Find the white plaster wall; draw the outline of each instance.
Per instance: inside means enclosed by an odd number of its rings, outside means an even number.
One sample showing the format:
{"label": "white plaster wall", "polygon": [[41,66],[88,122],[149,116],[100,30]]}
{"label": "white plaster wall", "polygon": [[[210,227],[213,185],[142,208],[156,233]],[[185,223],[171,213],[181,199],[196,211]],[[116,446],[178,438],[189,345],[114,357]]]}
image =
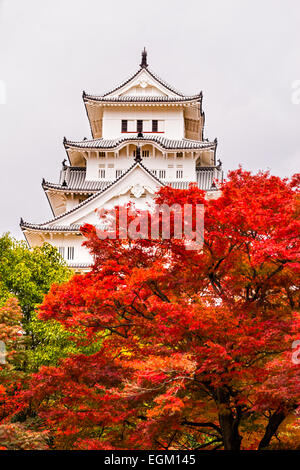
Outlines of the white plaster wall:
{"label": "white plaster wall", "polygon": [[[66,204],[66,212],[72,209],[78,205],[81,202],[79,196],[75,195],[74,197],[70,196],[67,197]],[[83,199],[83,196],[82,197]]]}
{"label": "white plaster wall", "polygon": [[[86,248],[81,245],[85,239],[83,236],[79,236],[72,233],[61,233],[59,234],[53,234],[51,239],[47,240],[50,244],[58,248],[61,247],[65,247],[65,261],[69,264],[76,264],[87,263],[91,264],[93,261],[92,257],[89,252]],[[67,246],[74,246],[74,260],[67,260],[66,256],[67,256]]]}

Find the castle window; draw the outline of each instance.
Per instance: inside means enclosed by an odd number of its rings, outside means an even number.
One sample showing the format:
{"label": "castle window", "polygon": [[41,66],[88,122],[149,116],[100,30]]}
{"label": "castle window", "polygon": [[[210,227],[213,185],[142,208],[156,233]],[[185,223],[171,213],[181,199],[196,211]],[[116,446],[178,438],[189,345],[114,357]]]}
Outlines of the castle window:
{"label": "castle window", "polygon": [[143,149],[142,154],[143,159],[145,157],[149,157],[149,150],[144,150]]}
{"label": "castle window", "polygon": [[105,152],[99,152],[99,157],[104,158],[105,158],[105,154],[106,156]]}
{"label": "castle window", "polygon": [[152,120],[152,132],[158,132],[158,121],[156,120]]}
{"label": "castle window", "polygon": [[105,166],[104,164],[100,164],[99,167],[98,177],[103,179],[104,177],[105,179]]}
{"label": "castle window", "polygon": [[166,171],[164,170],[159,170],[159,178],[160,178],[164,179],[166,176]]}
{"label": "castle window", "polygon": [[124,170],[123,169],[119,169],[117,170],[116,171],[116,178],[119,178],[124,172]]}
{"label": "castle window", "polygon": [[177,158],[183,158],[183,152],[177,152],[176,155]]}
{"label": "castle window", "polygon": [[182,179],[183,177],[183,170],[176,170],[176,178],[178,179]]}
{"label": "castle window", "polygon": [[127,120],[122,120],[121,123],[121,132],[124,133],[122,132],[127,132]]}
{"label": "castle window", "polygon": [[157,174],[157,170],[151,170],[152,174],[156,176]]}
{"label": "castle window", "polygon": [[137,120],[137,131],[138,133],[142,133],[143,131],[143,120]]}
{"label": "castle window", "polygon": [[74,260],[74,247],[68,247],[67,250],[67,259],[70,260]]}

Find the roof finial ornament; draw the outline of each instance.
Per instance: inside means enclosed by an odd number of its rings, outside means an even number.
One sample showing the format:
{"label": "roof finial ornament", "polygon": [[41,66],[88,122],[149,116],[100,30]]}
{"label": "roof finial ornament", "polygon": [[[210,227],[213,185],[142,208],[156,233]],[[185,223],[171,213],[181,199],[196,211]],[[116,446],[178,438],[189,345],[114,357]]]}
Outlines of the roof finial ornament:
{"label": "roof finial ornament", "polygon": [[149,67],[148,66],[147,59],[147,52],[145,46],[142,52],[142,60],[140,66],[140,67],[145,68]]}

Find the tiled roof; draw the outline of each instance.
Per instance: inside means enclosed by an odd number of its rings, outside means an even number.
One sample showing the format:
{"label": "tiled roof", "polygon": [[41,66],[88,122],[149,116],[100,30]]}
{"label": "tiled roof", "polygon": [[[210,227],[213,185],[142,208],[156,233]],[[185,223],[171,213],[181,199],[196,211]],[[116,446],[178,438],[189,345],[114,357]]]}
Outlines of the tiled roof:
{"label": "tiled roof", "polygon": [[[68,211],[55,217],[51,220],[45,223],[41,224],[27,224],[21,217],[20,228],[26,228],[25,225],[30,226],[34,225],[35,229],[47,230],[48,224],[50,224],[75,211],[80,207],[85,205],[95,198],[100,194],[112,186],[117,182],[125,177],[134,167],[138,165],[144,169],[147,173],[151,175],[152,178],[156,180],[159,184],[164,185],[164,183],[159,180],[153,173],[140,162],[134,162],[132,166],[131,166],[119,177],[114,181],[109,184],[102,190],[96,192],[92,195],[76,206]],[[66,188],[65,187],[61,185],[62,188]],[[77,226],[72,226],[75,227]]]}
{"label": "tiled roof", "polygon": [[153,142],[159,144],[162,148],[167,149],[181,150],[182,149],[192,149],[215,148],[217,141],[211,142],[194,140],[186,139],[177,140],[173,139],[169,139],[163,136],[144,134],[143,137],[138,138],[130,137],[122,137],[115,139],[97,139],[78,141],[73,141],[65,139],[64,142],[65,147],[73,147],[85,149],[85,148],[96,149],[109,149],[118,147],[121,143],[133,141],[135,143],[149,142]]}
{"label": "tiled roof", "polygon": [[64,180],[65,184],[57,184],[53,183],[43,180],[42,185],[45,190],[50,189],[59,190],[63,190],[64,192],[73,191],[71,192],[81,191],[85,192],[90,193],[97,191],[102,191],[112,183],[112,181],[92,181],[86,180],[86,168],[82,167],[67,167],[64,171]]}
{"label": "tiled roof", "polygon": [[174,97],[152,95],[129,96],[109,97],[93,95],[83,94],[84,100],[90,100],[105,103],[121,103],[134,102],[138,103],[140,102],[175,103],[188,102],[198,100],[202,98],[201,92],[200,94],[190,96]]}
{"label": "tiled roof", "polygon": [[197,180],[197,184],[199,188],[206,191],[211,190],[215,190],[218,188],[216,187],[212,187],[214,180],[218,180],[222,182],[223,180],[223,171],[220,169],[216,169],[208,167],[203,167],[196,170]]}
{"label": "tiled roof", "polygon": [[136,77],[142,70],[146,70],[152,78],[153,78],[170,91],[178,95],[183,97],[185,95],[184,94],[177,90],[172,86],[159,77],[157,74],[147,67],[146,68],[142,67],[140,67],[137,71],[128,78],[112,89],[102,95],[104,97],[110,94],[115,92],[123,87]]}
{"label": "tiled roof", "polygon": [[49,225],[48,223],[44,224],[34,224],[26,222],[25,222],[21,220],[20,225],[23,231],[24,230],[28,229],[33,230],[49,231],[58,232],[69,232],[80,233],[80,227],[83,225],[72,225],[68,226],[54,225]]}
{"label": "tiled roof", "polygon": [[67,264],[69,268],[73,269],[78,268],[91,268],[92,264],[90,263],[71,263],[67,262],[69,263]]}
{"label": "tiled roof", "polygon": [[[45,190],[50,189],[58,190],[64,192],[77,192],[75,191],[81,192],[92,193],[101,191],[105,189],[113,183],[112,181],[85,181],[86,172],[85,168],[81,168],[74,171],[74,167],[69,167],[69,174],[72,175],[69,179],[66,178],[67,186],[43,181],[43,187]],[[211,190],[212,183],[215,177],[214,174],[214,168],[204,168],[196,170],[198,188],[205,190]],[[186,189],[189,187],[190,181],[168,181],[163,183],[177,189]]]}
{"label": "tiled roof", "polygon": [[[23,229],[25,229],[48,231],[58,231],[65,232],[63,231],[80,232],[80,225],[65,226],[55,225],[51,225],[56,221],[69,214],[75,211],[80,207],[85,205],[95,198],[100,194],[113,185],[131,171],[135,166],[139,165],[148,173],[160,184],[163,186],[169,185],[178,189],[187,189],[191,182],[187,181],[183,182],[179,181],[171,182],[163,182],[156,177],[151,171],[140,162],[138,163],[135,162],[126,172],[117,179],[109,184],[101,190],[97,191],[87,199],[76,206],[72,209],[62,214],[55,217],[51,220],[42,224],[33,224],[24,222],[22,218],[19,226]],[[206,191],[213,191],[218,189],[212,185],[214,181],[216,179],[223,181],[223,174],[222,170],[215,167],[203,167],[196,170],[197,176],[197,183],[199,188]],[[56,185],[65,190],[66,187],[61,185]]]}

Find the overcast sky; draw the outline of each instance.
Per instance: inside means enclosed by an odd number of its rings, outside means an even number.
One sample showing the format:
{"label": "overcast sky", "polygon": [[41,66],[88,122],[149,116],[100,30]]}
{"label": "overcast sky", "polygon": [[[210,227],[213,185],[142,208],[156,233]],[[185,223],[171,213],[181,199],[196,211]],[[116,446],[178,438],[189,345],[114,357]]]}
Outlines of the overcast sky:
{"label": "overcast sky", "polygon": [[19,238],[23,238],[18,226],[21,215],[26,221],[41,223],[53,217],[41,185],[42,177],[56,183],[65,154],[62,142],[64,135],[75,140],[91,136],[81,95],[83,90],[96,94],[101,94],[137,70],[142,48],[146,45],[150,68],[172,85],[190,95],[203,90],[203,105],[206,116],[205,138],[219,138],[218,156],[223,162],[226,171],[242,164],[244,168],[253,170],[266,169],[277,175],[289,176],[299,170],[300,150],[300,104],[292,104],[292,86],[300,77],[300,0],[167,0],[135,1],[67,0],[0,0],[0,102],[6,86],[6,104],[0,104],[0,200],[1,208],[0,233],[10,231]]}

